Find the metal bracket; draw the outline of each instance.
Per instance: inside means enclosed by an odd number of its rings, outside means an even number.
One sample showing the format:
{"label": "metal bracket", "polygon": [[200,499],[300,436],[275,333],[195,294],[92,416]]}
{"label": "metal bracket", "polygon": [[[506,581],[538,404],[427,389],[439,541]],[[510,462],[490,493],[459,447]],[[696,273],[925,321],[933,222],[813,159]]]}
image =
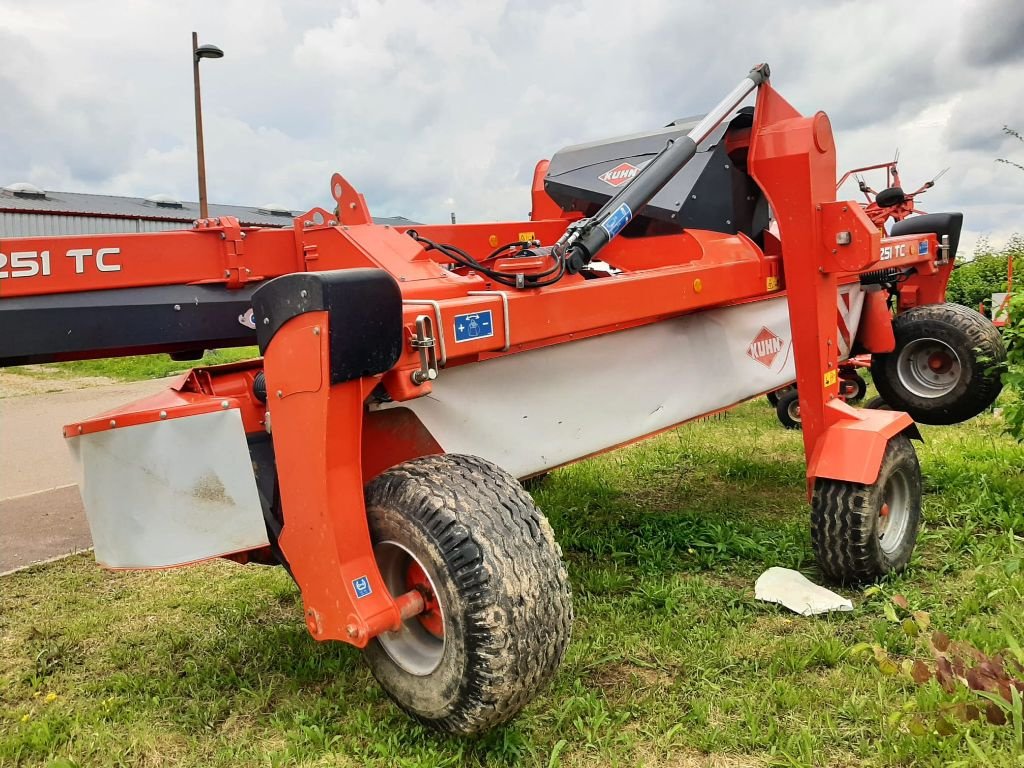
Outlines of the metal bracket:
{"label": "metal bracket", "polygon": [[950,245],[948,235],[942,235],[938,249],[939,254],[936,260],[936,265],[945,265],[949,263]]}
{"label": "metal bracket", "polygon": [[200,231],[219,233],[220,238],[223,242],[225,260],[224,279],[228,288],[240,288],[246,283],[254,279],[251,269],[245,266],[244,254],[245,256],[244,241],[246,237],[237,218],[228,216],[216,218],[202,219],[195,221],[195,228]]}
{"label": "metal bracket", "polygon": [[437,357],[437,364],[439,368],[444,367],[447,360],[443,321],[442,322],[441,308],[439,302],[432,300],[419,300],[403,299],[403,305],[424,306],[428,306],[432,307],[434,311],[436,331],[435,342]]}
{"label": "metal bracket", "polygon": [[419,315],[416,320],[416,334],[411,342],[411,346],[418,351],[420,360],[420,369],[412,372],[412,380],[415,384],[419,385],[438,378],[438,366],[436,352],[436,344],[433,332],[433,323],[429,315]]}
{"label": "metal bracket", "polygon": [[469,291],[466,295],[475,296],[496,296],[500,297],[503,305],[504,333],[504,345],[501,351],[505,352],[509,351],[511,344],[509,305],[507,293],[503,291]]}

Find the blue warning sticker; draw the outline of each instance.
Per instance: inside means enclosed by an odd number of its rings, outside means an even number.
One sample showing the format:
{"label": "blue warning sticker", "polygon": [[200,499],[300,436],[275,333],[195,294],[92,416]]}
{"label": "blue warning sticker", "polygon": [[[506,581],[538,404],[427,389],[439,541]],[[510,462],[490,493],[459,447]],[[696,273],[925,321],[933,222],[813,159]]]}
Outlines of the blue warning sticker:
{"label": "blue warning sticker", "polygon": [[611,215],[602,222],[600,226],[604,229],[610,238],[614,238],[630,221],[632,217],[632,211],[626,203],[622,203]]}
{"label": "blue warning sticker", "polygon": [[487,310],[480,312],[458,315],[454,318],[454,333],[456,342],[467,342],[494,336],[492,310]]}
{"label": "blue warning sticker", "polygon": [[926,240],[919,242],[919,247],[918,251],[920,256],[928,255],[929,251],[929,242]]}
{"label": "blue warning sticker", "polygon": [[372,594],[372,589],[367,576],[362,576],[353,580],[352,584],[357,598],[364,598]]}

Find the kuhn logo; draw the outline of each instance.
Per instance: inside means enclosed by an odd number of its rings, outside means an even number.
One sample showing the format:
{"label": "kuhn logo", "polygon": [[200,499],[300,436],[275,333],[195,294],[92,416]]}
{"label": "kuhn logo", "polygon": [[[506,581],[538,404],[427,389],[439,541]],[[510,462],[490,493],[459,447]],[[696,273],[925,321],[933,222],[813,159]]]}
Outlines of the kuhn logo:
{"label": "kuhn logo", "polygon": [[612,186],[617,187],[627,183],[631,180],[640,172],[640,168],[629,163],[622,163],[617,166],[602,174],[597,179]]}
{"label": "kuhn logo", "polygon": [[770,369],[774,361],[785,345],[784,340],[764,326],[748,347],[747,353],[751,358]]}

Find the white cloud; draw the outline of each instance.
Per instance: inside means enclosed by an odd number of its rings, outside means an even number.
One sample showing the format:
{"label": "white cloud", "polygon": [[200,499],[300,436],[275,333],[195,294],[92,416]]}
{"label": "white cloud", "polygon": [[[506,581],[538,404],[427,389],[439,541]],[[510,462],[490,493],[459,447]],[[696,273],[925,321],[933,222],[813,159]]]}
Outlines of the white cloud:
{"label": "white cloud", "polygon": [[1013,0],[966,4],[950,0],[928,3],[927,12],[894,13],[890,4],[791,2],[787,4],[600,0],[350,0],[233,0],[227,3],[109,0],[100,6],[80,0],[49,0],[46,4],[0,0],[0,95],[7,117],[0,125],[0,182],[28,180],[52,189],[146,195],[163,191],[194,200],[194,136],[188,49],[192,27],[227,51],[224,60],[202,63],[210,199],[250,205],[274,201],[298,208],[327,204],[329,174],[337,169],[362,191],[378,215],[400,214],[423,221],[446,221],[453,207],[462,221],[526,216],[533,165],[565,144],[651,128],[707,109],[759,59],[772,62],[776,87],[804,113],[823,108],[833,119],[841,168],[886,160],[899,147],[904,183],[914,187],[948,165],[951,171],[920,202],[926,210],[961,209],[966,212],[967,247],[982,233],[996,241],[1024,227],[1024,174],[993,159],[1024,147],[1003,140],[1002,124],[1024,127],[1024,83],[1019,76],[1024,17]]}

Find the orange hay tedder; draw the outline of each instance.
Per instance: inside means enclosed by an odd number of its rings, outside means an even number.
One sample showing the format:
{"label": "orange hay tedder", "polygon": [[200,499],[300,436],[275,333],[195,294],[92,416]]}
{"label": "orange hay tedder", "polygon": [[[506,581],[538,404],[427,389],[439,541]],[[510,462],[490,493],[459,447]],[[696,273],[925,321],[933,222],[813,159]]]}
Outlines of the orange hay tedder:
{"label": "orange hay tedder", "polygon": [[[937,334],[949,312],[942,303],[962,221],[959,213],[911,217],[915,228],[885,239],[858,204],[836,200],[836,151],[827,115],[802,116],[769,85],[767,65],[759,65],[704,118],[639,135],[568,148],[536,167],[530,221],[392,228],[373,224],[363,197],[338,174],[331,181],[336,213],[314,208],[285,230],[244,228],[231,218],[201,220],[188,232],[0,240],[0,360],[5,365],[162,351],[185,356],[208,348],[259,343],[262,360],[192,370],[161,394],[64,428],[84,471],[81,489],[100,564],[112,568],[169,567],[216,557],[285,566],[301,589],[308,631],[318,640],[341,640],[361,648],[377,680],[401,707],[424,723],[452,732],[475,733],[512,718],[554,674],[569,640],[573,615],[568,577],[549,524],[518,481],[797,382],[802,415],[813,545],[825,576],[840,582],[866,582],[905,567],[916,540],[922,480],[911,440],[918,431],[905,411],[854,410],[839,398],[838,365],[853,353],[891,354]],[[916,339],[893,332],[901,317],[921,312],[932,319]],[[970,347],[958,365],[984,377]],[[980,339],[989,321],[970,316]],[[756,107],[740,106],[756,90]]]}

